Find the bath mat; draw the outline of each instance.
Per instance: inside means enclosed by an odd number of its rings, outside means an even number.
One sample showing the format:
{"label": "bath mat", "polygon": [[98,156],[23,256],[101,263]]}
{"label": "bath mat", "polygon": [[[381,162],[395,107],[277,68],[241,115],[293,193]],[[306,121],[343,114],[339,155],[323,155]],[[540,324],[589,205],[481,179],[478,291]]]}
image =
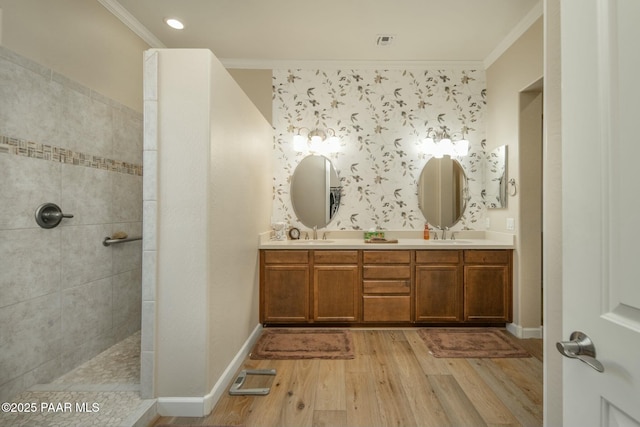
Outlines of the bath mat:
{"label": "bath mat", "polygon": [[[223,425],[214,425],[204,424],[206,425],[200,424],[158,424],[152,427],[231,427],[231,426]],[[233,426],[234,427],[243,427],[241,426]]]}
{"label": "bath mat", "polygon": [[265,329],[251,352],[251,359],[353,359],[354,356],[351,333],[345,330],[288,329]]}
{"label": "bath mat", "polygon": [[512,342],[498,329],[476,328],[448,328],[444,329],[438,328],[418,329],[419,336],[424,340],[433,356],[440,358],[507,358],[530,357],[529,353]]}

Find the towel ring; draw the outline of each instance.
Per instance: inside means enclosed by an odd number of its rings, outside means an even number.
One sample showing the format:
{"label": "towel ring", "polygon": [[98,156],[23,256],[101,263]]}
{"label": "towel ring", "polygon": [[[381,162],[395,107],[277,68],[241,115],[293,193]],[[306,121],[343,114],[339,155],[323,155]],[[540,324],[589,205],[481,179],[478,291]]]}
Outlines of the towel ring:
{"label": "towel ring", "polygon": [[514,196],[518,193],[517,192],[516,182],[514,178],[510,178],[512,179],[509,179],[508,183],[510,186],[509,191],[509,195],[513,197]]}

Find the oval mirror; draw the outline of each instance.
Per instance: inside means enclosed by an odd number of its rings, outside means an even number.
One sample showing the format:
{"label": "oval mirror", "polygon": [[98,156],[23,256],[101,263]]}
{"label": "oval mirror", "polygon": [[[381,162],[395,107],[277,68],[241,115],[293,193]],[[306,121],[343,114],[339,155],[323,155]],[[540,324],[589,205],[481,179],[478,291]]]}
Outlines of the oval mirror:
{"label": "oval mirror", "polygon": [[340,204],[341,187],[337,173],[329,159],[319,155],[309,155],[300,162],[293,173],[290,190],[293,209],[299,221],[305,226],[322,228],[329,224],[336,214]]}
{"label": "oval mirror", "polygon": [[467,177],[462,167],[458,161],[446,156],[440,159],[432,158],[428,161],[423,169],[418,182],[418,202],[423,215],[430,225],[441,227],[450,227],[456,224],[462,216],[466,207],[466,197]]}

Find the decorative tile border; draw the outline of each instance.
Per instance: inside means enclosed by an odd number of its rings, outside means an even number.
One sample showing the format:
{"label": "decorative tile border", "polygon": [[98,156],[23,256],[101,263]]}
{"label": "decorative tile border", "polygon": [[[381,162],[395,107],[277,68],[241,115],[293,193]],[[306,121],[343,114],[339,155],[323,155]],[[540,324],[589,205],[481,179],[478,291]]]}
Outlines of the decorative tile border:
{"label": "decorative tile border", "polygon": [[31,158],[40,159],[80,166],[139,176],[143,176],[143,166],[140,164],[134,164],[115,160],[74,151],[58,147],[6,136],[0,135],[0,153],[5,154],[12,154]]}

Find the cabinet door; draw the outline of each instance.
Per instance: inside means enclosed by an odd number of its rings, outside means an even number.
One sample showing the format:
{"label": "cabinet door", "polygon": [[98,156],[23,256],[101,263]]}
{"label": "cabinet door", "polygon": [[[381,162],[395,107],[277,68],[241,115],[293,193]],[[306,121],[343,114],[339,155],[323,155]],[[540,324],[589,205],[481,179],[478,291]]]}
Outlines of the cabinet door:
{"label": "cabinet door", "polygon": [[464,270],[465,289],[464,294],[464,321],[481,322],[498,322],[502,323],[511,321],[511,297],[509,276],[510,268],[505,265],[465,265]]}
{"label": "cabinet door", "polygon": [[419,322],[460,322],[463,318],[463,295],[462,276],[460,267],[456,265],[417,265],[415,279],[415,320]]}
{"label": "cabinet door", "polygon": [[314,321],[353,322],[358,320],[358,303],[359,299],[358,290],[358,285],[359,281],[357,265],[314,265],[313,284],[314,311],[313,316]]}
{"label": "cabinet door", "polygon": [[262,299],[261,322],[305,322],[309,320],[309,265],[264,265],[264,280],[262,292]]}

